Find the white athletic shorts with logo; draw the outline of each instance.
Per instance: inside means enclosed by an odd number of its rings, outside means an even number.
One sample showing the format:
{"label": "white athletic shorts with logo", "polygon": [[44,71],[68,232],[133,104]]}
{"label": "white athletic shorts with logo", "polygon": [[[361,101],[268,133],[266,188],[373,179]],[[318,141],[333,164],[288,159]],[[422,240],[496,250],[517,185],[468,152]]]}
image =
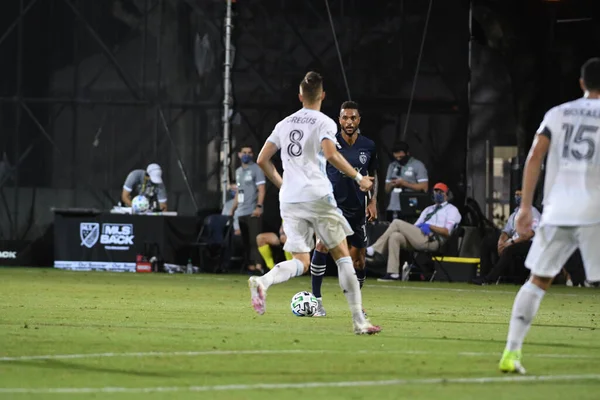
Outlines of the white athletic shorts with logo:
{"label": "white athletic shorts with logo", "polygon": [[333,248],[337,246],[350,235],[354,233],[349,224],[343,215],[341,210],[337,208],[334,197],[330,195],[314,201],[298,203],[281,203],[280,208],[283,226],[287,239],[283,249],[289,252],[300,253],[305,253],[310,252],[315,246],[314,238],[315,233],[327,248]]}
{"label": "white athletic shorts with logo", "polygon": [[541,277],[554,278],[561,270],[565,263],[577,248],[580,250],[586,274],[586,278],[590,281],[600,281],[600,224],[577,226],[562,226],[542,225],[537,228],[532,245],[527,256],[525,264],[533,274]]}

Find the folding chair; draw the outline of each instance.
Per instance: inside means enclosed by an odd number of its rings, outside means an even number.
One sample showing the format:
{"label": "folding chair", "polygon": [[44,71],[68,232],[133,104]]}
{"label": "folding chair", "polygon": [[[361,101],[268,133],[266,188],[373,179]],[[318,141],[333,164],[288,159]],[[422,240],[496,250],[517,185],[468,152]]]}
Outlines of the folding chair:
{"label": "folding chair", "polygon": [[231,247],[232,238],[233,218],[226,215],[214,214],[206,217],[197,238],[196,242],[193,246],[198,247],[199,263],[201,269],[207,269],[209,260],[215,262],[211,272],[218,272],[227,270],[226,264],[229,260],[225,257],[227,249]]}
{"label": "folding chair", "polygon": [[[457,226],[453,229],[449,238],[443,243],[441,247],[434,251],[416,251],[415,254],[426,254],[428,255],[427,259],[433,261],[433,272],[429,280],[430,282],[434,280],[438,272],[441,271],[450,283],[452,280],[450,275],[442,263],[446,260],[444,259],[452,258],[456,259],[459,255],[461,250],[462,240],[465,234],[464,228]],[[418,257],[414,256],[415,263],[423,270],[423,268],[417,263]]]}

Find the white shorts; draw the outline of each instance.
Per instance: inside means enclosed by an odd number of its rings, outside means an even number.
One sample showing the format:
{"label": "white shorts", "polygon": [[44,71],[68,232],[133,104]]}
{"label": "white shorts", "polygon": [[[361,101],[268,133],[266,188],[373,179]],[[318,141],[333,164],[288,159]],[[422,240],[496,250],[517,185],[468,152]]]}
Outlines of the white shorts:
{"label": "white shorts", "polygon": [[559,273],[569,258],[578,247],[580,250],[586,274],[586,278],[590,281],[600,281],[600,224],[579,226],[560,226],[542,225],[537,228],[532,244],[525,262],[526,266],[531,270],[532,274],[542,277],[553,278]]}
{"label": "white shorts", "polygon": [[295,253],[309,253],[315,246],[314,238],[315,233],[327,248],[335,248],[346,239],[346,237],[354,233],[332,196],[327,196],[318,200],[310,202],[294,203],[281,203],[280,208],[284,231],[287,236],[287,240],[284,246],[284,250]]}

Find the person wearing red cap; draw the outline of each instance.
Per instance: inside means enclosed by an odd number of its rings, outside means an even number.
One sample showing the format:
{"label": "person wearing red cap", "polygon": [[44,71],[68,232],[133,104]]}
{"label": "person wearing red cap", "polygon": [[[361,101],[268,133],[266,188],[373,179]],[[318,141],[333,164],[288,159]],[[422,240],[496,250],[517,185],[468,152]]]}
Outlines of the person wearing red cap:
{"label": "person wearing red cap", "polygon": [[408,223],[402,220],[394,220],[380,238],[371,246],[367,248],[367,261],[373,261],[377,258],[382,259],[387,252],[387,274],[378,281],[395,281],[400,280],[400,250],[405,249],[421,251],[436,251],[450,235],[452,231],[460,222],[462,218],[458,209],[447,201],[449,189],[446,184],[439,182],[434,186],[433,197],[435,204],[426,208],[414,225]]}

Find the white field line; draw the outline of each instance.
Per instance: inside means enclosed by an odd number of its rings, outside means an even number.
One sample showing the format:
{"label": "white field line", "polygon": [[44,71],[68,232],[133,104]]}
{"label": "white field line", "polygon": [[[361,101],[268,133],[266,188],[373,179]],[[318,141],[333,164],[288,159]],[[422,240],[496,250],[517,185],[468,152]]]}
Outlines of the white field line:
{"label": "white field line", "polygon": [[[346,354],[350,353],[359,354],[389,354],[412,355],[444,355],[468,357],[500,357],[502,353],[486,352],[460,352],[456,353],[413,350],[363,350],[350,352],[346,351],[324,350],[299,350],[245,350],[183,351],[161,352],[156,351],[148,352],[121,352],[67,354],[0,357],[0,362],[63,359],[111,358],[119,357],[132,358],[159,357],[181,357],[237,355],[270,355],[293,354]],[[582,359],[599,359],[600,355],[596,356],[590,355],[541,353],[537,354],[531,354],[527,353],[526,357],[539,358]]]}
{"label": "white field line", "polygon": [[416,385],[461,384],[517,383],[528,382],[569,381],[600,380],[600,374],[588,374],[586,375],[556,375],[534,376],[476,377],[454,378],[399,379],[374,381],[313,382],[297,383],[285,383],[271,384],[267,383],[255,384],[241,384],[206,386],[143,387],[142,388],[114,387],[84,388],[0,388],[0,394],[53,394],[116,393],[144,393],[167,392],[202,392],[225,391],[274,390],[327,388],[391,386]]}
{"label": "white field line", "polygon": [[[369,283],[368,279],[364,285],[373,288],[381,288],[401,290],[431,291],[452,292],[480,293],[495,294],[507,294],[516,295],[519,287],[515,286],[515,291],[505,290],[494,290],[473,288],[473,289],[450,288],[407,286],[403,285],[375,284]],[[548,295],[557,296],[577,297],[583,295],[593,297],[597,297],[596,293],[591,294],[587,290],[585,294],[571,293],[558,293],[549,289]],[[200,277],[193,277],[193,279],[200,279],[202,280],[207,279],[221,281],[230,281],[234,278],[212,277],[206,277],[202,276]],[[324,281],[322,285],[339,287],[338,282],[330,282]],[[422,283],[426,285],[427,281]],[[584,288],[579,288],[583,290]]]}

